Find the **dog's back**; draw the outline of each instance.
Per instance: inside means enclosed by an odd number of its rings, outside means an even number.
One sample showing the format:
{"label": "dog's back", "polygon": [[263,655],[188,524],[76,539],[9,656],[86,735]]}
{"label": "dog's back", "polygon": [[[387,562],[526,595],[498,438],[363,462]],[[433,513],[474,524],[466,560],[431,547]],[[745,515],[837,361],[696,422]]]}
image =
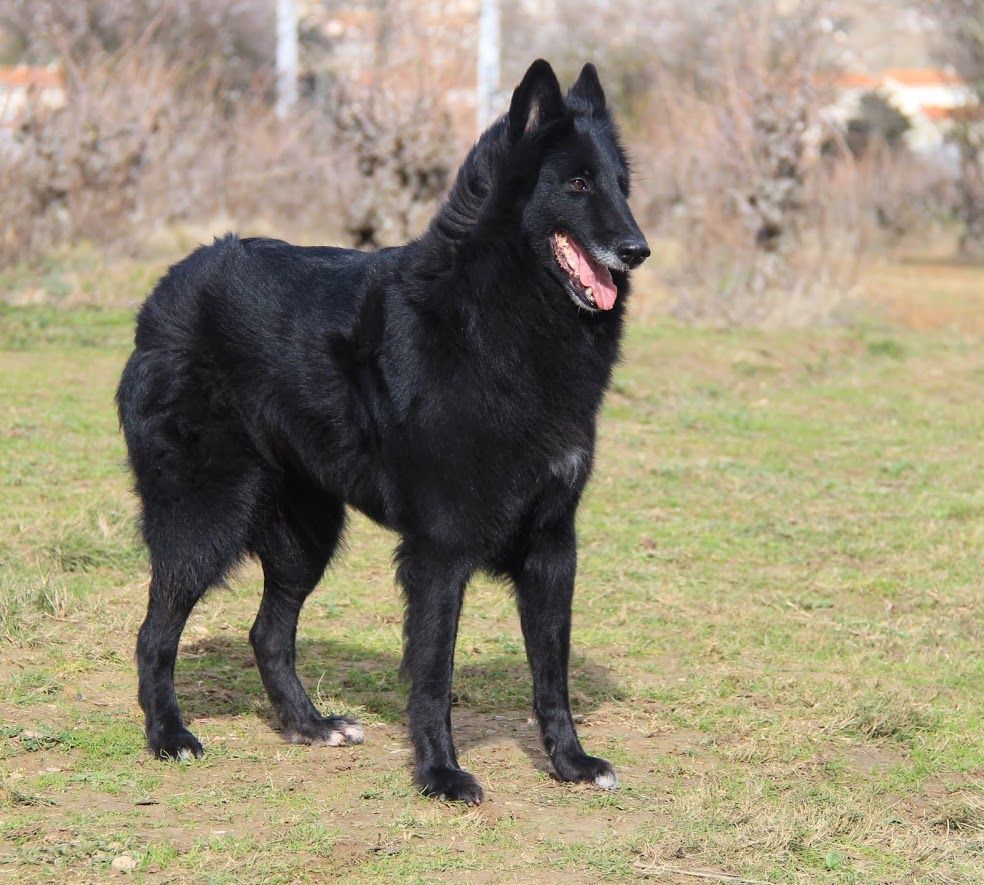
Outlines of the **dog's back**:
{"label": "dog's back", "polygon": [[[169,270],[142,308],[137,322],[136,347],[124,370],[117,395],[120,418],[142,508],[142,526],[155,573],[169,576],[169,587],[215,584],[241,556],[254,550],[264,521],[269,519],[283,471],[274,465],[282,453],[269,451],[271,436],[258,431],[263,425],[276,422],[279,413],[304,404],[290,402],[295,385],[292,374],[325,370],[325,393],[330,393],[333,362],[324,356],[332,341],[343,341],[354,325],[368,255],[342,249],[304,249],[275,241],[242,240],[230,235],[198,250]],[[312,336],[323,340],[324,348],[309,347]],[[323,418],[327,399],[320,404]]]}

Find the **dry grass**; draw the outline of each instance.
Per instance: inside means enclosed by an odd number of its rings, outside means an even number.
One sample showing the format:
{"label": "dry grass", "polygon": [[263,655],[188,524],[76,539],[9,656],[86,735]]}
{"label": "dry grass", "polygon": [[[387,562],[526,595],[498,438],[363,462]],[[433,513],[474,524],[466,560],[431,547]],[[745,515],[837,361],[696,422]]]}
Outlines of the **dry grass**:
{"label": "dry grass", "polygon": [[[480,580],[469,591],[459,645],[454,718],[463,761],[487,786],[488,802],[473,811],[424,800],[412,790],[398,670],[401,606],[392,581],[391,537],[356,518],[345,556],[306,609],[299,642],[303,677],[325,707],[356,712],[369,726],[363,747],[310,749],[283,744],[275,732],[245,637],[258,602],[259,574],[252,565],[195,611],[184,638],[177,676],[180,696],[208,752],[201,764],[159,765],[143,751],[131,650],[146,594],[145,566],[129,522],[133,510],[110,396],[132,333],[129,311],[28,306],[0,312],[0,449],[6,480],[0,494],[0,875],[29,881],[102,880],[129,868],[147,881],[284,882],[325,880],[614,881],[639,877],[661,882],[979,882],[984,876],[984,725],[980,556],[984,521],[980,484],[984,414],[981,408],[980,270],[911,263],[877,270],[882,299],[864,323],[848,327],[785,332],[694,330],[664,321],[643,292],[602,426],[598,463],[580,523],[582,554],[572,669],[574,701],[585,745],[616,763],[623,787],[613,795],[553,782],[528,720],[528,676],[512,601],[503,588]],[[903,326],[897,309],[934,291],[954,321]]]}

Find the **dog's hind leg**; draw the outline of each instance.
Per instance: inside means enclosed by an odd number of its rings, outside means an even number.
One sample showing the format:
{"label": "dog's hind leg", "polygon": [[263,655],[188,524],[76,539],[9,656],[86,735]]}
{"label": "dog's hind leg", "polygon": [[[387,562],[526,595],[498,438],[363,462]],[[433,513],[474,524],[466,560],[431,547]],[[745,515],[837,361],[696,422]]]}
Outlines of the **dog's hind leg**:
{"label": "dog's hind leg", "polygon": [[139,675],[139,701],[145,714],[146,736],[149,747],[160,758],[200,758],[203,754],[202,744],[184,725],[175,695],[174,672],[177,651],[182,631],[192,608],[205,591],[207,585],[198,581],[182,581],[174,575],[167,575],[163,567],[153,568],[147,614],[138,634],[137,652]]}
{"label": "dog's hind leg", "polygon": [[482,801],[483,791],[473,776],[460,768],[452,739],[450,713],[454,649],[464,589],[473,569],[463,563],[445,561],[435,555],[416,550],[404,540],[399,552],[398,578],[404,589],[406,600],[404,654],[401,673],[411,681],[408,709],[411,738],[414,744],[416,781],[424,794],[477,804]]}
{"label": "dog's hind leg", "polygon": [[[174,675],[176,657],[182,630],[194,606],[209,587],[219,582],[241,553],[243,548],[228,543],[232,536],[226,534],[227,545],[179,544],[166,547],[152,540],[151,569],[152,573],[147,614],[138,634],[137,653],[139,676],[139,701],[145,714],[146,734],[149,747],[160,758],[200,758],[203,754],[202,744],[184,725],[175,694]],[[192,533],[185,527],[176,531],[190,541]],[[213,524],[202,530],[220,533]]]}
{"label": "dog's hind leg", "polygon": [[304,602],[320,579],[337,546],[344,525],[344,506],[337,499],[300,486],[284,491],[269,522],[262,527],[254,546],[264,569],[264,591],[260,607],[250,635],[259,671],[271,702],[282,724],[284,737],[291,742],[316,745],[337,745],[363,742],[363,731],[355,721],[341,716],[323,716],[312,703],[296,673],[296,634],[299,615]]}
{"label": "dog's hind leg", "polygon": [[522,627],[533,684],[533,706],[540,728],[543,742],[559,778],[564,781],[589,781],[606,790],[618,786],[614,768],[605,760],[587,755],[579,742],[569,704],[568,669],[572,605],[576,566],[576,543],[572,513],[558,522],[540,527],[531,534],[523,554],[512,570]]}
{"label": "dog's hind leg", "polygon": [[[208,588],[222,581],[231,567],[247,552],[249,532],[260,496],[262,476],[259,462],[208,364],[178,358],[191,347],[187,341],[181,348],[173,343],[135,351],[126,365],[117,396],[130,461],[142,505],[142,531],[150,554],[151,578],[148,609],[137,640],[139,700],[145,715],[148,746],[161,758],[201,757],[202,746],[184,725],[175,696],[174,669],[181,634],[190,612]],[[146,330],[137,337],[154,336]]]}
{"label": "dog's hind leg", "polygon": [[184,725],[176,699],[174,681],[175,660],[182,631],[192,609],[208,588],[221,582],[234,564],[246,553],[250,522],[257,498],[259,473],[245,462],[231,465],[242,469],[223,475],[203,472],[183,475],[174,467],[176,459],[163,453],[158,462],[170,468],[159,473],[149,469],[138,472],[138,484],[143,502],[143,531],[151,556],[151,581],[147,614],[139,632],[137,647],[140,704],[145,714],[148,746],[161,758],[201,757],[202,746]]}

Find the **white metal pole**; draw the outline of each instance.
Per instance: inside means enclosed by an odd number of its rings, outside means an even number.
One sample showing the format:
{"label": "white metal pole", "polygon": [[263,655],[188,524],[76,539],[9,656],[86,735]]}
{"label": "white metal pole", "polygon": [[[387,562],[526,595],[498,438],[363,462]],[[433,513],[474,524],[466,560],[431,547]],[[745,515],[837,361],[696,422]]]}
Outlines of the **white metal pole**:
{"label": "white metal pole", "polygon": [[276,91],[276,112],[279,119],[286,119],[297,100],[298,66],[298,28],[296,0],[277,0]]}
{"label": "white metal pole", "polygon": [[477,72],[477,122],[479,133],[491,123],[495,112],[494,103],[500,80],[500,7],[499,0],[480,0]]}

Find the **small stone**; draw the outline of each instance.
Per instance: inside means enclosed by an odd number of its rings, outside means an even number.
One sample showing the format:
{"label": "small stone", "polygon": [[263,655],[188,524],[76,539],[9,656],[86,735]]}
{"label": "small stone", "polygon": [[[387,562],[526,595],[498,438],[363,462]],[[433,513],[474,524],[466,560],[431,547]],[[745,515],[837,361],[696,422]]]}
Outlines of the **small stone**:
{"label": "small stone", "polygon": [[113,869],[124,872],[130,872],[136,869],[139,863],[132,857],[128,855],[120,855],[113,859],[111,865]]}

